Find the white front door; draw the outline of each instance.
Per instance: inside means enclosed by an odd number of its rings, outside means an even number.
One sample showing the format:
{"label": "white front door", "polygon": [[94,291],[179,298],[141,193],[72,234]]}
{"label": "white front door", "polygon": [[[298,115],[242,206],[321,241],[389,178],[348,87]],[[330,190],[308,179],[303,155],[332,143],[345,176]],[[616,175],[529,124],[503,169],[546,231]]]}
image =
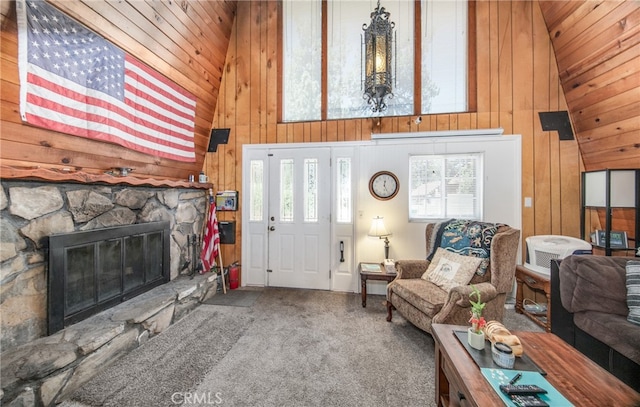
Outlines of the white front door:
{"label": "white front door", "polygon": [[267,277],[269,286],[317,289],[330,289],[330,215],[331,211],[330,196],[330,148],[306,148],[304,149],[272,149],[269,154],[269,162],[268,243],[268,272]]}

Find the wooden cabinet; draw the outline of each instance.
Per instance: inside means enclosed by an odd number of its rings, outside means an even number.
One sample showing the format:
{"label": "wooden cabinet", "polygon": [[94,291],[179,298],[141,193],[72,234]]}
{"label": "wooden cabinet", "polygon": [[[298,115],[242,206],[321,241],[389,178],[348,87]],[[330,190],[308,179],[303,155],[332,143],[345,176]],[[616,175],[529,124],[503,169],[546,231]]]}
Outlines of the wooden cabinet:
{"label": "wooden cabinet", "polygon": [[[626,249],[611,249],[611,256],[628,257],[635,257],[635,251],[633,247]],[[606,255],[606,251],[604,247],[593,246],[593,255],[598,255],[602,256]],[[631,246],[632,241],[629,245]]]}
{"label": "wooden cabinet", "polygon": [[[551,306],[551,297],[550,278],[546,276],[528,269],[526,267],[518,265],[515,274],[517,286],[515,310],[518,313],[524,314],[537,324],[544,328],[547,332],[551,332],[551,320],[550,316]],[[544,293],[545,301],[542,306],[547,307],[543,310],[537,311],[528,310],[524,303],[526,299],[524,293],[524,289],[525,285],[534,291]]]}

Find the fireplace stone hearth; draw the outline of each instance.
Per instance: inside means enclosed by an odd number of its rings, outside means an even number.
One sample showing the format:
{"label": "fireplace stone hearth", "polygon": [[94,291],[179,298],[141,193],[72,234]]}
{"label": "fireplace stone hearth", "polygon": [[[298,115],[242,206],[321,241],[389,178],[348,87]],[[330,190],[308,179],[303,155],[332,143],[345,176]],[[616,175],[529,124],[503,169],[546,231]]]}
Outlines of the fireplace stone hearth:
{"label": "fireplace stone hearth", "polygon": [[206,209],[206,189],[119,185],[111,185],[10,180],[2,179],[0,185],[0,283],[2,290],[0,298],[0,347],[3,352],[47,336],[47,266],[46,239],[53,234],[86,231],[109,227],[165,221],[170,223],[170,280],[190,272],[181,268],[192,257],[192,250],[187,244],[187,237],[201,233]]}
{"label": "fireplace stone hearth", "polygon": [[62,401],[106,366],[146,342],[149,338],[159,334],[215,294],[217,290],[216,274],[208,273],[191,277],[181,276],[134,298],[68,327],[52,335],[35,340],[2,353],[1,374],[2,391],[0,395],[3,405],[52,406]]}

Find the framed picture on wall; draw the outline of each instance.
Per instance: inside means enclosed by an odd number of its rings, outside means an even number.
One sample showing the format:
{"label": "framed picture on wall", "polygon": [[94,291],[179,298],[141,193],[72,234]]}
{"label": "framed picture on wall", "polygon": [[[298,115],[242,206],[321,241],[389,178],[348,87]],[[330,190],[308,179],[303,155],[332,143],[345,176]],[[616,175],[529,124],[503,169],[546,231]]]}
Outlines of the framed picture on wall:
{"label": "framed picture on wall", "polygon": [[[610,248],[618,248],[627,249],[628,247],[627,233],[623,231],[615,231],[611,230],[610,233]],[[595,230],[595,242],[596,246],[605,247],[605,230]]]}

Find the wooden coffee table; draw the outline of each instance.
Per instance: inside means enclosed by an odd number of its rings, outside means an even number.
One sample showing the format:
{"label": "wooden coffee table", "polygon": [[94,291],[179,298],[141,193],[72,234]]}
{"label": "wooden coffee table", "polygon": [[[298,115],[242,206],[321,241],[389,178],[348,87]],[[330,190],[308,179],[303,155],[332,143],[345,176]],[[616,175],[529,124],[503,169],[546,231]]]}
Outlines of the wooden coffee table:
{"label": "wooden coffee table", "polygon": [[[593,406],[640,406],[640,395],[608,372],[553,334],[537,332],[513,332],[520,338],[526,355],[547,373],[546,380],[552,385],[567,399],[576,406],[582,407]],[[486,380],[475,362],[454,334],[453,330],[467,330],[466,326],[435,324],[431,327],[435,343],[435,360],[436,364],[435,387],[436,405],[441,406],[499,406],[504,405],[503,401]]]}

